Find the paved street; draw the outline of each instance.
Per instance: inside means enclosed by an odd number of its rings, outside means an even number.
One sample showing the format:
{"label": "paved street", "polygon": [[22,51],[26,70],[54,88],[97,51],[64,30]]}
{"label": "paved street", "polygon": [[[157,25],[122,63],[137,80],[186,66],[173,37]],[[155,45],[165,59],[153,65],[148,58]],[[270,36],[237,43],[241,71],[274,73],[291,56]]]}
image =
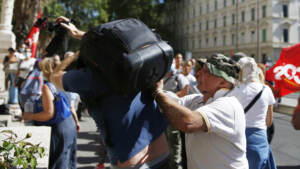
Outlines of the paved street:
{"label": "paved street", "polygon": [[273,140],[271,144],[272,149],[277,165],[279,166],[278,169],[300,169],[300,131],[297,131],[293,129],[290,122],[291,118],[292,117],[287,115],[276,113],[274,114],[275,134]]}
{"label": "paved street", "polygon": [[[271,145],[274,156],[279,169],[300,169],[300,132],[293,129],[290,122],[291,116],[283,114],[278,113],[274,113],[275,134]],[[77,153],[78,159],[78,169],[94,169],[98,163],[107,162],[103,154],[104,154],[99,142],[99,133],[93,120],[87,114],[83,113],[83,119],[80,123],[81,127],[80,131],[78,134],[78,141],[77,139],[78,149]],[[13,126],[24,125],[17,122],[13,122]],[[105,163],[106,167],[110,164]]]}
{"label": "paved street", "polygon": [[[277,113],[274,113],[275,134],[271,145],[275,159],[279,169],[300,169],[300,132],[293,129],[290,122],[291,116]],[[100,149],[99,138],[98,131],[97,133],[94,121],[89,117],[85,115],[84,121],[80,122],[81,124],[81,130],[78,136],[78,169],[92,169],[97,163],[101,161],[105,161],[104,157],[99,155]]]}

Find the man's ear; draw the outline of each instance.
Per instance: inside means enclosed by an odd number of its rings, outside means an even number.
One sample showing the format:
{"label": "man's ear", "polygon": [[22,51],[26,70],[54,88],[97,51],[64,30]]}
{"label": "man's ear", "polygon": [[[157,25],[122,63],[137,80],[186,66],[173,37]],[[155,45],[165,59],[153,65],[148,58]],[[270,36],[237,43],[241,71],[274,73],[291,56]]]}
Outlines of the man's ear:
{"label": "man's ear", "polygon": [[225,88],[232,89],[233,88],[233,84],[232,84],[226,80],[222,78],[221,78],[219,86],[221,87],[219,88]]}

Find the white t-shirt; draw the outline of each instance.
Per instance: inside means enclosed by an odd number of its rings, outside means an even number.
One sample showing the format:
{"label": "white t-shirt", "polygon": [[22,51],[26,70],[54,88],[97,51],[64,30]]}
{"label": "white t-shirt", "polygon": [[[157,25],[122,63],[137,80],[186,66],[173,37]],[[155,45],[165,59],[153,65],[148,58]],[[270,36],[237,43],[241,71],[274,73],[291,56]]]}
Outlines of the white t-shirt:
{"label": "white t-shirt", "polygon": [[25,79],[30,71],[32,71],[36,60],[37,59],[31,58],[27,60],[22,60],[19,65],[19,76]]}
{"label": "white t-shirt", "polygon": [[188,169],[248,169],[248,162],[246,156],[246,147],[245,124],[245,117],[242,105],[239,102],[228,90],[218,90],[213,98],[209,99],[205,105],[202,100],[202,96],[196,94],[192,95],[188,95],[180,99],[179,103],[187,107],[200,113],[203,117],[208,127],[208,132],[203,132],[187,133],[185,138],[186,142],[186,149],[188,165]]}
{"label": "white t-shirt", "polygon": [[251,82],[253,83],[245,84],[243,83],[239,84],[236,88],[240,91],[236,93],[236,96],[244,108],[250,103],[261,90],[265,85],[265,87],[260,97],[256,102],[248,111],[246,114],[246,127],[249,128],[254,128],[265,129],[267,128],[266,123],[266,116],[269,104],[270,105],[272,105],[276,103],[276,101],[270,88],[266,85],[259,82]]}

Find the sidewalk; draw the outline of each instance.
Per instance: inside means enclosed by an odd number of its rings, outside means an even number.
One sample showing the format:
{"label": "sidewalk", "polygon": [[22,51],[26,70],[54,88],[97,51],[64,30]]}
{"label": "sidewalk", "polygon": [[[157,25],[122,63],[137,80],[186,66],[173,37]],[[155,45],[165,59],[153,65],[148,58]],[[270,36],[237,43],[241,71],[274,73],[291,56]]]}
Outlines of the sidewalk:
{"label": "sidewalk", "polygon": [[[93,119],[86,113],[82,112],[82,119],[83,120],[79,121],[80,125],[80,130],[77,137],[77,168],[80,169],[95,169],[95,168],[98,163],[102,163],[106,162],[104,166],[109,166],[105,157],[103,147],[100,146],[100,141],[99,143],[100,138],[99,133],[97,130],[96,125]],[[10,127],[17,126],[27,126],[31,124],[26,123],[22,123],[19,121],[14,120],[10,123]],[[15,109],[16,106],[11,106]]]}
{"label": "sidewalk", "polygon": [[[85,113],[82,113],[82,121],[80,121],[80,132],[78,133],[77,142],[77,168],[80,169],[94,169],[95,167],[98,163],[102,163],[107,161],[105,157],[104,156],[104,152],[103,147],[100,146],[100,138],[99,133],[97,130],[96,125],[94,121],[90,116]],[[108,165],[107,163],[106,166]]]}

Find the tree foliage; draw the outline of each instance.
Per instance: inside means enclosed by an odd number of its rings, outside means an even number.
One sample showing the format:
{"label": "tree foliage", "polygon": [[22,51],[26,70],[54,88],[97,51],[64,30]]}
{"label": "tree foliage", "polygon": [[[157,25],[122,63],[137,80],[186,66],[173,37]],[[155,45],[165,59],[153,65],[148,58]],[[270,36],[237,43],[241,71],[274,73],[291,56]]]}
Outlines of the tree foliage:
{"label": "tree foliage", "polygon": [[[162,14],[164,9],[163,7],[164,3],[160,3],[160,0],[85,0],[41,0],[43,1],[35,0],[16,0],[15,3],[14,19],[15,25],[14,31],[17,37],[24,40],[25,35],[27,35],[34,19],[34,17],[27,17],[41,9],[44,16],[48,17],[50,21],[54,21],[55,18],[59,16],[65,16],[74,19],[77,27],[85,31],[100,24],[117,19],[130,18],[138,18],[151,28],[156,30],[165,40],[166,29],[162,26],[163,18]],[[39,43],[41,47],[45,47],[49,42],[51,34],[45,30],[42,30],[40,34],[40,39]],[[79,45],[78,41],[73,39],[69,39],[69,49],[72,50],[78,49]],[[34,2],[36,7],[33,7]],[[16,11],[22,11],[19,13]]]}
{"label": "tree foliage", "polygon": [[37,17],[38,12],[39,10],[40,12],[42,4],[47,0],[15,0],[14,4],[13,19],[13,32],[14,32],[16,36],[17,44],[25,40],[30,29],[33,24],[36,17]]}

